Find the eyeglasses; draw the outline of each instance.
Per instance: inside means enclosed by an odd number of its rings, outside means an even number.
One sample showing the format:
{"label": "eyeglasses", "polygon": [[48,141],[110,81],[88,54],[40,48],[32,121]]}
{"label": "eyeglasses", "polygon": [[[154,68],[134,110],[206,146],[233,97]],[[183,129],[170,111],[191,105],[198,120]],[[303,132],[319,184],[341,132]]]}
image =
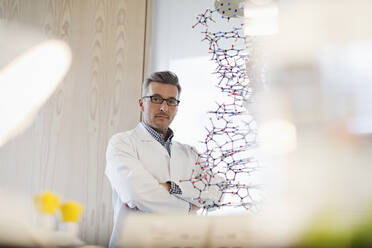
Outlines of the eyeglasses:
{"label": "eyeglasses", "polygon": [[180,102],[180,101],[172,97],[165,99],[158,95],[153,95],[151,96],[144,96],[141,98],[150,98],[150,101],[155,104],[162,104],[165,100],[167,104],[169,106],[178,106]]}

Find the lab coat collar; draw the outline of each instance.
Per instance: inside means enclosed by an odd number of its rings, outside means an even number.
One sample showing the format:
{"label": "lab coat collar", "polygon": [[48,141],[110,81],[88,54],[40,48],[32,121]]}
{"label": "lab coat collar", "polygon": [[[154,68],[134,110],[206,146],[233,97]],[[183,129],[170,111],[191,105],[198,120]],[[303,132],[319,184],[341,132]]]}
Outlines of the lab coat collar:
{"label": "lab coat collar", "polygon": [[148,132],[145,128],[141,123],[138,123],[138,124],[135,129],[135,130],[138,135],[140,139],[140,141],[150,142],[149,141],[157,142]]}
{"label": "lab coat collar", "polygon": [[155,146],[159,147],[159,151],[160,151],[169,157],[169,155],[165,147],[164,147],[153,137],[151,135],[141,123],[139,123],[135,129],[136,132],[139,138],[139,141],[145,143],[150,143],[150,142],[155,144]]}
{"label": "lab coat collar", "polygon": [[173,130],[170,128],[168,128],[168,136],[166,140],[165,141],[165,137],[160,133],[148,125],[143,121],[141,123],[152,137],[153,137],[164,146],[165,144],[173,142],[172,141],[172,139],[174,135]]}

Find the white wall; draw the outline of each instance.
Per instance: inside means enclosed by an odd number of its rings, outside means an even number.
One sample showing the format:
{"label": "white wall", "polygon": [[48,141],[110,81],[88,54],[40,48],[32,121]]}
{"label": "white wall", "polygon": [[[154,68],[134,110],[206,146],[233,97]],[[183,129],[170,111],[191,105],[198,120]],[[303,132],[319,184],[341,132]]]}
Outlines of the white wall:
{"label": "white wall", "polygon": [[[153,22],[151,71],[169,70],[173,71],[178,75],[182,89],[181,100],[177,116],[172,124],[177,140],[199,147],[201,145],[197,142],[204,139],[205,135],[205,127],[208,123],[209,116],[205,113],[214,108],[216,99],[220,101],[225,97],[217,89],[215,85],[218,80],[216,74],[212,74],[216,68],[216,64],[210,60],[211,55],[208,52],[208,44],[205,42],[201,42],[203,36],[200,32],[205,29],[200,26],[194,29],[191,28],[196,22],[196,16],[202,13],[207,9],[214,9],[214,0],[182,0],[178,1],[162,0],[154,1],[153,12]],[[227,27],[216,19],[217,23],[213,24],[214,29],[223,30]]]}

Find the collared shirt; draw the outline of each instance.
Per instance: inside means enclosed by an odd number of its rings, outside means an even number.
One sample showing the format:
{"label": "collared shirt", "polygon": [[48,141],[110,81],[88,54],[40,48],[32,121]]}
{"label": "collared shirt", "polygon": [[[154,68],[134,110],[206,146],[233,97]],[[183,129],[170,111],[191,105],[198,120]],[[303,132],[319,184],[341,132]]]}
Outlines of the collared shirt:
{"label": "collared shirt", "polygon": [[166,141],[164,141],[164,136],[149,126],[144,122],[142,120],[142,124],[145,128],[155,140],[156,140],[164,147],[165,147],[170,157],[171,155],[171,151],[172,139],[174,135],[172,130],[170,128],[168,129],[169,135]]}
{"label": "collared shirt", "polygon": [[[158,141],[163,147],[165,147],[170,157],[171,155],[171,150],[170,150],[172,143],[172,139],[174,135],[173,131],[170,128],[168,129],[169,135],[166,141],[164,141],[164,136],[146,124],[146,123],[142,121],[141,123],[154,139]],[[169,193],[174,194],[182,194],[182,192],[179,186],[175,183],[171,181],[166,182],[170,184],[170,188]]]}

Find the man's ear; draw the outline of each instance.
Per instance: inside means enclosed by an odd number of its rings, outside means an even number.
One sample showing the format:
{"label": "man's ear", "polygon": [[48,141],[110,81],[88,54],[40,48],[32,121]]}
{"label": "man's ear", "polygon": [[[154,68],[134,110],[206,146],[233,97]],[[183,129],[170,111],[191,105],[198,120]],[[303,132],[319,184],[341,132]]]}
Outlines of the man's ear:
{"label": "man's ear", "polygon": [[139,102],[140,111],[143,112],[144,112],[144,103],[142,98],[140,98],[138,102]]}

